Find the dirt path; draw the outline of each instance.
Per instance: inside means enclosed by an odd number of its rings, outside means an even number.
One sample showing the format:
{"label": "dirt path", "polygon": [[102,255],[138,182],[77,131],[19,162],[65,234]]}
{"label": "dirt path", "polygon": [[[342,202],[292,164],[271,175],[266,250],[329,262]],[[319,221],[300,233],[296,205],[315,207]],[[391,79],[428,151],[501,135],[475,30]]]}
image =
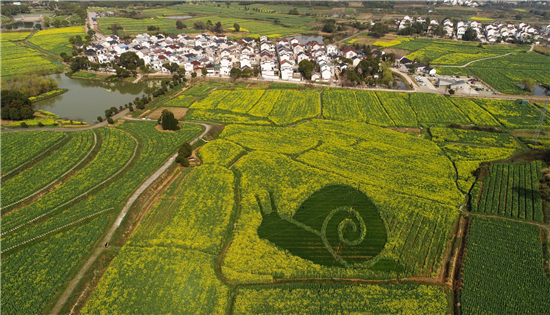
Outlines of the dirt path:
{"label": "dirt path", "polygon": [[336,42],[333,44],[339,44],[345,41],[361,34],[364,33],[368,32],[368,30],[364,30],[366,31],[362,31],[347,37]]}
{"label": "dirt path", "polygon": [[[98,247],[93,252],[84,265],[77,274],[74,279],[73,278],[55,305],[50,314],[58,314],[80,281],[93,263],[99,256],[105,248],[102,244],[110,242],[112,237],[122,222],[128,211],[140,195],[155,181],[173,164],[177,154],[177,153],[169,158],[159,169],[143,182],[131,196],[118,216],[114,224],[110,228]],[[209,132],[211,128],[210,124],[196,123],[205,127],[206,130],[189,143],[192,145]]]}

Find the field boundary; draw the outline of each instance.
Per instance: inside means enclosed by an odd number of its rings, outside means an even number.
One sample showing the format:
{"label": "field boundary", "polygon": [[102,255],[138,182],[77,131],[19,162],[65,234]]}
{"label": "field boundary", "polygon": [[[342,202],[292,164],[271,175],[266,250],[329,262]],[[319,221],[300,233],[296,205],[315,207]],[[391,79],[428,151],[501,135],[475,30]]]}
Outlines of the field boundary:
{"label": "field boundary", "polygon": [[97,139],[97,135],[96,133],[92,131],[94,138],[94,144],[90,149],[86,155],[81,159],[71,168],[61,175],[56,179],[33,193],[17,201],[3,207],[4,208],[8,208],[12,206],[20,203],[30,198],[31,198],[47,189],[53,185],[54,184],[60,181],[78,167],[85,161],[87,160],[90,155],[96,148],[98,143]]}

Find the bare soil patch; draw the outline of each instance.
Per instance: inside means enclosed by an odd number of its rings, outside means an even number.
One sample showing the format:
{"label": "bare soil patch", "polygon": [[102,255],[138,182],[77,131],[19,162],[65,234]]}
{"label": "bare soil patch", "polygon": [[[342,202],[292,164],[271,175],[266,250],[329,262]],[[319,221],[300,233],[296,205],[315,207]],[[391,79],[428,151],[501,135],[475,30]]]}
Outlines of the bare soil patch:
{"label": "bare soil patch", "polygon": [[396,55],[404,56],[408,54],[409,52],[406,50],[399,49],[393,48],[387,48],[382,50],[387,53],[394,53]]}
{"label": "bare soil patch", "polygon": [[166,109],[172,112],[173,113],[175,118],[179,120],[183,118],[186,114],[188,110],[188,108],[170,107],[160,107],[146,117],[153,119],[159,119],[161,116],[163,110]]}

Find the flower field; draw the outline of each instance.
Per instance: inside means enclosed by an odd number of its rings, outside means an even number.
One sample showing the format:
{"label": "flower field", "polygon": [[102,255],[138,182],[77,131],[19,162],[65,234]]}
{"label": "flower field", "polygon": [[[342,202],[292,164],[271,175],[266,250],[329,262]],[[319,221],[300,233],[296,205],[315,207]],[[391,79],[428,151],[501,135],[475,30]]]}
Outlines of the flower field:
{"label": "flower field", "polygon": [[243,148],[235,143],[219,139],[217,139],[204,145],[199,151],[199,156],[204,164],[213,164],[227,167],[243,152]]}
{"label": "flower field", "polygon": [[40,31],[31,38],[30,42],[49,52],[51,52],[57,55],[63,52],[68,53],[72,51],[72,46],[69,42],[69,38],[79,35],[83,38],[85,37],[84,26],[73,26],[75,27],[70,27],[50,29]]}
{"label": "flower field", "polygon": [[266,125],[270,125],[270,122],[264,119],[241,114],[224,111],[216,110],[211,110],[193,109],[188,112],[184,118],[184,120],[188,121],[211,122],[216,122],[226,124],[243,124]]}
{"label": "flower field", "polygon": [[454,129],[450,128],[435,127],[431,127],[430,132],[432,136],[432,140],[436,142],[466,143],[498,147],[515,148],[520,150],[520,146],[513,136],[507,133],[495,133],[471,130]]}
{"label": "flower field", "polygon": [[353,314],[357,313],[364,314],[446,314],[447,308],[446,294],[444,288],[421,285],[363,285],[359,286],[325,285],[314,284],[304,285],[289,284],[270,287],[240,287],[238,291],[233,314],[348,314]]}
{"label": "flower field", "polygon": [[384,92],[380,91],[375,93],[376,94],[387,113],[392,120],[396,126],[405,127],[414,127],[418,126],[416,115],[409,103],[409,94],[404,93]]}
{"label": "flower field", "polygon": [[9,172],[28,161],[31,160],[39,154],[67,136],[67,135],[61,132],[53,131],[28,131],[24,133],[16,132],[2,134],[2,143],[1,164],[2,174]]}
{"label": "flower field", "polygon": [[481,191],[474,195],[472,210],[476,212],[533,221],[543,222],[542,201],[538,189],[541,176],[542,162],[537,161],[526,164],[517,164],[512,165],[504,164],[494,164],[490,166],[489,172],[489,176],[482,181]]}
{"label": "flower field", "polygon": [[42,312],[78,264],[87,254],[109,223],[109,217],[104,215],[86,224],[64,232],[59,233],[46,240],[25,248],[10,255],[3,254],[1,267],[2,271],[2,288],[3,294],[1,305],[4,312],[15,314],[37,314]]}
{"label": "flower field", "polygon": [[81,314],[112,313],[177,314],[223,314],[227,308],[229,288],[218,280],[214,271],[214,257],[201,252],[174,247],[141,247],[125,246],[109,267],[90,299],[82,310]]}
{"label": "flower field", "polygon": [[463,124],[467,124],[470,122],[458,108],[445,97],[437,94],[421,93],[410,93],[410,102],[411,106],[416,112],[418,121],[422,123],[446,123],[453,122]]}
{"label": "flower field", "polygon": [[540,238],[540,229],[530,225],[502,220],[475,217],[470,228],[463,272],[463,287],[460,294],[460,303],[462,310],[462,314],[502,314],[511,312],[520,314],[545,314],[550,308],[550,282],[543,270],[541,263],[543,259]]}
{"label": "flower field", "polygon": [[318,115],[320,110],[320,98],[317,92],[286,90],[281,92],[281,94],[274,105],[273,109],[269,114],[268,118],[277,125],[288,125],[308,118],[312,118]]}
{"label": "flower field", "polygon": [[47,70],[55,69],[56,67],[53,63],[41,57],[41,54],[33,50],[19,44],[18,42],[26,38],[31,33],[18,33],[2,32],[0,46],[1,44],[1,59],[2,65],[1,74],[4,79],[16,75],[35,72],[42,69]]}
{"label": "flower field", "polygon": [[3,182],[1,187],[2,203],[2,207],[9,205],[25,197],[43,187],[53,181],[58,180],[60,176],[70,169],[82,159],[95,145],[94,137],[91,131],[78,133],[68,141],[66,145],[34,166],[24,171],[13,178]]}
{"label": "flower field", "polygon": [[217,109],[232,111],[237,113],[241,113],[245,114],[257,103],[262,96],[265,90],[254,89],[246,90],[241,90],[239,89],[232,92],[226,97],[218,104]]}
{"label": "flower field", "polygon": [[[265,282],[274,278],[331,277],[387,278],[400,274],[431,274],[437,270],[443,244],[448,240],[448,230],[458,214],[452,205],[459,204],[462,198],[456,189],[453,178],[454,171],[451,162],[441,155],[440,149],[431,142],[381,128],[362,124],[314,121],[291,128],[228,126],[221,135],[222,139],[237,143],[253,151],[241,158],[234,167],[241,175],[241,213],[235,236],[224,260],[224,275],[234,281],[253,282]],[[303,203],[306,209],[313,207],[304,202],[316,191],[331,184],[357,187],[374,202],[387,228],[388,238],[387,243],[376,259],[369,260],[359,268],[345,268],[321,266],[305,259],[292,255],[262,238],[259,228],[263,225],[262,212],[294,219],[295,212]],[[423,154],[430,163],[416,164],[411,160],[415,154]],[[417,200],[419,196],[442,202],[448,205]],[[298,155],[295,161],[279,153]],[[265,133],[264,140],[259,135],[260,130]],[[396,158],[389,160],[383,156],[391,156]],[[413,178],[404,174],[417,174]],[[424,180],[421,185],[414,180]],[[259,259],[264,263],[256,264]],[[293,141],[296,148],[292,149]]]}
{"label": "flower field", "polygon": [[370,91],[353,91],[345,89],[326,89],[322,94],[323,115],[326,119],[348,121],[367,122],[374,125],[385,126],[394,126],[393,122],[382,106],[375,93]]}
{"label": "flower field", "polygon": [[501,124],[490,114],[485,110],[478,105],[473,101],[469,99],[463,98],[450,98],[449,100],[464,113],[471,122],[477,125],[488,126],[501,126]]}
{"label": "flower field", "polygon": [[[529,103],[525,104],[521,104],[521,101],[500,100],[482,99],[475,99],[474,101],[490,113],[506,127],[511,129],[518,128],[530,128],[534,129],[538,127],[538,123],[541,115],[541,112]],[[545,117],[545,122],[547,122],[549,118]]]}

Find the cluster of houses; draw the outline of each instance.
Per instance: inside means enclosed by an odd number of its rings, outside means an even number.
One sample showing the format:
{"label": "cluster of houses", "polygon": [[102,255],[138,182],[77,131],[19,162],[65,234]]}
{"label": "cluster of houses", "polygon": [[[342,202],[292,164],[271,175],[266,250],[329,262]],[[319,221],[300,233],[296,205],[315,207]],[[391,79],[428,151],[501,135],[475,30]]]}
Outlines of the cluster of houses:
{"label": "cluster of houses", "polygon": [[170,73],[171,64],[176,63],[188,73],[196,72],[200,74],[205,67],[208,76],[229,76],[232,69],[238,67],[241,71],[245,69],[258,69],[264,79],[293,81],[302,79],[298,65],[303,60],[310,60],[316,63],[316,70],[311,77],[313,81],[329,81],[336,73],[349,65],[339,63],[340,57],[350,58],[355,66],[364,57],[354,50],[340,50],[336,45],[313,42],[301,44],[297,38],[287,39],[278,39],[274,42],[263,36],[258,41],[252,38],[246,38],[236,41],[229,41],[226,35],[216,35],[200,34],[193,37],[183,34],[165,36],[161,34],[156,35],[140,34],[130,41],[121,41],[115,34],[86,48],[84,54],[91,62],[106,64],[117,61],[124,52],[134,52],[154,71],[166,73]]}
{"label": "cluster of houses", "polygon": [[406,16],[402,19],[395,19],[399,30],[404,29],[416,23],[428,23],[426,31],[429,35],[437,27],[442,27],[445,35],[452,38],[456,36],[457,39],[461,39],[469,26],[477,33],[477,38],[482,42],[487,42],[491,43],[499,40],[504,41],[517,41],[524,42],[532,39],[536,40],[540,38],[548,40],[547,36],[550,36],[550,25],[544,25],[539,29],[525,23],[520,23],[516,26],[513,22],[508,22],[504,23],[497,21],[484,26],[478,21],[473,20],[468,22],[460,21],[455,25],[450,19],[445,19],[441,24],[437,20],[433,20],[428,21],[422,17],[415,18],[411,16]]}

